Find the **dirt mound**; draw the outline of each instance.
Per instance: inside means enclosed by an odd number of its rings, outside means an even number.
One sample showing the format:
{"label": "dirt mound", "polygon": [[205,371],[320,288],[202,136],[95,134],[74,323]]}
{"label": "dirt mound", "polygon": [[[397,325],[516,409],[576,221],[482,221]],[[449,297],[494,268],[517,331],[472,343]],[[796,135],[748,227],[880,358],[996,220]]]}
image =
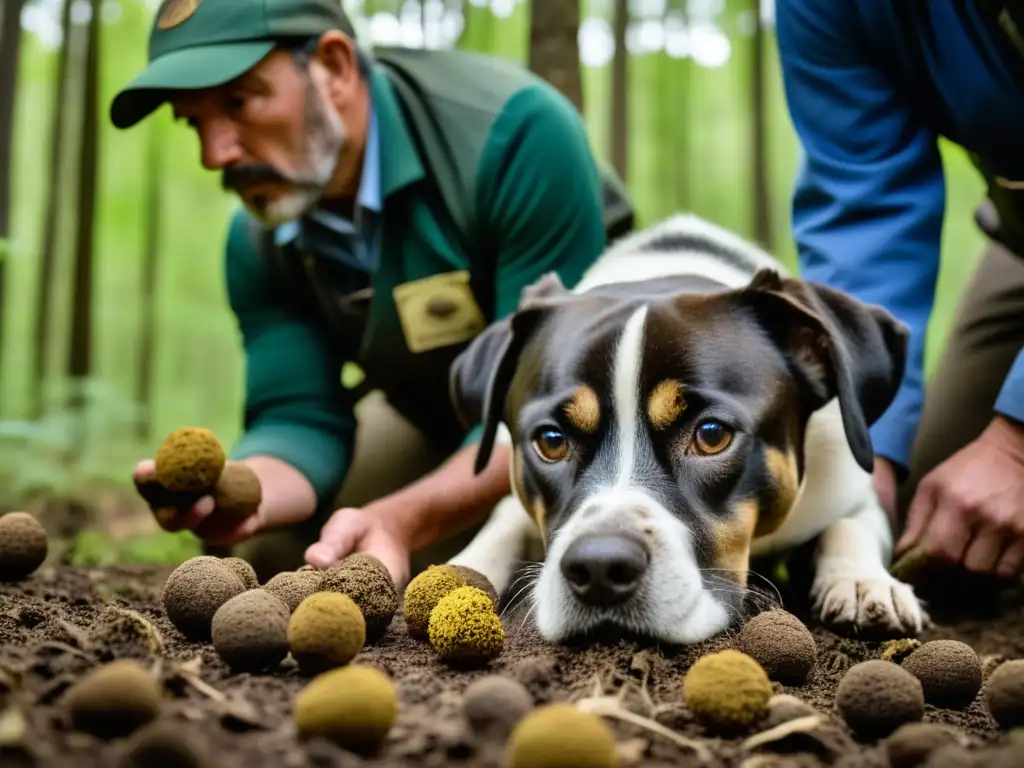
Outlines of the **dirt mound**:
{"label": "dirt mound", "polygon": [[[917,644],[898,652],[882,641],[852,641],[810,624],[817,646],[817,661],[803,686],[772,685],[774,695],[792,695],[817,709],[820,720],[797,713],[786,729],[775,716],[746,733],[723,735],[710,732],[683,704],[682,679],[693,662],[703,654],[737,646],[735,632],[695,648],[663,650],[626,642],[588,649],[550,646],[539,639],[523,613],[502,615],[507,639],[499,657],[483,668],[457,669],[447,665],[429,645],[408,636],[400,608],[383,639],[365,647],[351,663],[373,665],[393,680],[399,703],[397,718],[377,756],[360,756],[324,739],[297,739],[293,713],[295,696],[311,682],[289,656],[272,673],[234,673],[210,643],[187,641],[169,621],[161,605],[161,591],[170,569],[118,568],[95,570],[43,567],[23,583],[0,583],[0,764],[16,766],[122,766],[132,739],[98,737],[72,727],[65,693],[87,673],[116,659],[134,659],[158,679],[163,694],[159,725],[178,729],[203,746],[208,765],[244,768],[261,765],[301,768],[327,766],[455,766],[504,768],[506,742],[475,736],[462,712],[462,693],[472,682],[498,673],[521,682],[538,707],[554,702],[589,698],[587,706],[614,730],[622,766],[691,766],[841,765],[845,768],[890,765],[885,742],[855,738],[834,705],[837,686],[845,673],[859,662],[886,657],[900,662]],[[939,624],[918,640],[953,639],[969,644],[979,655],[986,679],[1001,660],[1024,657],[1024,596],[1009,594],[998,617]],[[956,728],[958,748],[976,753],[988,743],[1010,743],[986,709],[984,688],[961,710],[926,705],[922,721]],[[783,753],[789,762],[774,763],[766,757]]]}

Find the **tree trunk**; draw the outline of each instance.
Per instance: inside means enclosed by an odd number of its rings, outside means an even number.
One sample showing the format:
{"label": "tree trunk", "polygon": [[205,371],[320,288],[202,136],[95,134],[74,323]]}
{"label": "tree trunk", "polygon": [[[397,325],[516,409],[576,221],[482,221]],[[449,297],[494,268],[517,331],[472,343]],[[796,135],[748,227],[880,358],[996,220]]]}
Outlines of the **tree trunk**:
{"label": "tree trunk", "polygon": [[136,403],[139,410],[136,433],[140,442],[149,443],[151,436],[152,416],[150,402],[155,354],[156,277],[159,258],[161,195],[161,160],[163,151],[162,134],[155,120],[149,128],[147,166],[146,232],[143,253],[143,269],[141,293],[141,321],[138,357]]}
{"label": "tree trunk", "polygon": [[[12,159],[14,124],[14,108],[21,40],[20,16],[25,0],[3,0],[0,9],[0,371],[3,370],[3,350],[7,262],[7,250],[3,242],[9,235],[10,223]],[[0,395],[3,389],[0,375]]]}
{"label": "tree trunk", "polygon": [[22,35],[20,24],[20,17],[25,0],[4,0],[0,5],[0,240],[9,236],[10,216],[11,182],[15,95]]}
{"label": "tree trunk", "polygon": [[60,201],[62,188],[61,174],[65,160],[67,109],[68,64],[72,45],[71,2],[65,2],[62,10],[61,25],[62,35],[58,61],[50,151],[49,183],[42,231],[40,260],[35,307],[34,342],[34,360],[31,417],[41,419],[45,411],[44,387],[49,348],[59,224]]}
{"label": "tree trunk", "polygon": [[84,446],[84,389],[91,374],[92,350],[93,241],[98,180],[98,67],[101,0],[91,0],[91,17],[89,22],[83,95],[82,141],[78,175],[77,225],[76,229],[72,308],[72,317],[68,364],[68,375],[72,386],[71,407],[79,427],[74,443],[76,452]]}
{"label": "tree trunk", "polygon": [[610,106],[610,132],[612,165],[623,182],[627,181],[628,165],[628,119],[629,111],[628,88],[628,52],[626,44],[626,37],[629,21],[629,0],[616,0],[613,23],[615,48],[612,63],[612,76]]}
{"label": "tree trunk", "polygon": [[763,246],[771,248],[772,240],[766,140],[767,128],[764,61],[764,27],[761,17],[760,0],[753,0],[754,12],[754,28],[752,44],[751,96],[753,185],[754,205],[754,230],[757,241]]}
{"label": "tree trunk", "polygon": [[582,114],[583,103],[578,41],[580,17],[579,0],[531,0],[529,68],[549,82],[568,98]]}

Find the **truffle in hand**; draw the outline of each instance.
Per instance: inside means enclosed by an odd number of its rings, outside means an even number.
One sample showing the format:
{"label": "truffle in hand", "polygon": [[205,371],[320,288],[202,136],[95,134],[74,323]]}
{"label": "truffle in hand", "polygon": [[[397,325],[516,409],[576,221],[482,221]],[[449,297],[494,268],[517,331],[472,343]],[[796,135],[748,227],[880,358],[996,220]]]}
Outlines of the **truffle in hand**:
{"label": "truffle in hand", "polygon": [[172,492],[206,492],[214,487],[226,463],[226,454],[217,437],[208,429],[197,427],[183,427],[168,435],[157,451],[155,457],[155,467],[156,479],[163,487]]}
{"label": "truffle in hand", "polygon": [[217,514],[229,518],[242,520],[249,517],[257,512],[262,500],[262,492],[260,480],[253,469],[243,462],[227,461],[212,491]]}

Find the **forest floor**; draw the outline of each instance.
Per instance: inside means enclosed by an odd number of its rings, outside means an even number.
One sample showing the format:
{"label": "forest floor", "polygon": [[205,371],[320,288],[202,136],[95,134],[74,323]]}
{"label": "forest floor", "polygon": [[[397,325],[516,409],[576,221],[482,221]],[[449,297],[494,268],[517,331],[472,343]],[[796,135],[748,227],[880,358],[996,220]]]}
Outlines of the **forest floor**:
{"label": "forest floor", "polygon": [[[622,768],[668,766],[763,768],[838,765],[847,768],[890,767],[885,742],[859,739],[849,729],[834,704],[837,685],[850,666],[882,655],[885,640],[850,639],[817,625],[797,609],[786,605],[806,621],[817,643],[817,660],[805,684],[793,687],[773,683],[774,693],[796,696],[819,712],[833,737],[824,739],[799,733],[787,738],[765,737],[759,745],[747,740],[768,727],[763,722],[744,733],[725,735],[708,730],[683,703],[682,680],[690,665],[703,654],[737,646],[735,631],[690,648],[647,647],[632,640],[588,647],[554,646],[540,639],[523,608],[501,614],[507,640],[501,654],[483,669],[456,669],[445,664],[429,646],[408,636],[400,608],[385,636],[362,650],[352,663],[375,665],[394,681],[399,703],[398,718],[377,755],[363,758],[324,740],[300,740],[293,719],[294,696],[310,682],[289,655],[273,673],[233,673],[209,643],[190,642],[170,623],[161,603],[161,589],[173,566],[139,564],[76,565],[51,559],[25,580],[0,584],[0,766],[128,767],[131,738],[100,738],[72,728],[65,693],[88,670],[116,658],[136,658],[159,675],[164,693],[159,721],[174,730],[176,740],[195,743],[211,768],[358,766],[506,768],[506,741],[475,734],[462,712],[462,691],[481,676],[498,672],[521,681],[538,705],[554,701],[617,696],[618,709],[632,714],[603,718],[615,733]],[[1024,657],[1024,593],[1010,590],[980,614],[944,617],[933,609],[935,621],[917,640],[954,639],[970,644],[981,658],[986,676],[1003,660]],[[923,721],[952,726],[972,755],[1010,740],[989,715],[982,689],[969,705],[954,710],[927,705]],[[129,610],[147,619],[159,633],[159,642],[110,632],[110,619]]]}

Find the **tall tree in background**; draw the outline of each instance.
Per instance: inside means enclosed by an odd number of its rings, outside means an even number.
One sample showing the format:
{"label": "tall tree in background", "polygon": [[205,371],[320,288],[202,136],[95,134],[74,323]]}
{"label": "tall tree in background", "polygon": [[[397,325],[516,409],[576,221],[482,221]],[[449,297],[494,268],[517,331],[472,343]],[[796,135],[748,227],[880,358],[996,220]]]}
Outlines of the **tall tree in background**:
{"label": "tall tree in background", "polygon": [[143,261],[141,295],[141,314],[135,401],[139,409],[136,425],[136,435],[140,442],[148,443],[151,437],[152,413],[150,405],[155,359],[156,294],[157,270],[159,258],[159,246],[161,234],[162,174],[163,137],[160,123],[153,119],[149,125],[146,181],[147,185],[145,239],[143,249]]}
{"label": "tall tree in background", "polygon": [[6,257],[3,242],[9,235],[10,216],[12,155],[14,123],[15,88],[17,77],[22,33],[20,19],[25,0],[4,0],[0,5],[0,369],[2,371],[4,327]]}
{"label": "tall tree in background", "polygon": [[91,0],[91,13],[87,36],[81,129],[81,152],[79,157],[77,215],[74,258],[74,269],[70,339],[67,372],[72,388],[70,405],[79,420],[75,450],[81,450],[84,440],[84,415],[80,410],[85,404],[85,387],[92,372],[92,314],[94,249],[93,245],[98,175],[98,74],[101,0]]}
{"label": "tall tree in background", "polygon": [[613,20],[614,42],[615,46],[612,63],[611,95],[610,102],[610,137],[612,165],[623,182],[627,182],[628,166],[628,116],[629,112],[628,89],[628,51],[626,43],[629,20],[629,0],[616,0]]}
{"label": "tall tree in background", "polygon": [[772,243],[767,156],[767,123],[764,60],[765,52],[765,36],[761,13],[761,0],[752,0],[754,20],[751,56],[752,67],[750,76],[751,88],[752,149],[754,210],[754,230],[756,238],[763,246],[771,247]]}
{"label": "tall tree in background", "polygon": [[58,240],[60,203],[62,187],[61,172],[65,162],[66,132],[68,124],[67,96],[69,77],[69,59],[72,46],[71,2],[63,2],[61,19],[61,42],[58,58],[49,153],[49,180],[45,210],[43,218],[38,280],[36,290],[33,352],[35,356],[31,392],[32,402],[30,416],[35,419],[41,419],[45,410],[44,395],[52,313]]}
{"label": "tall tree in background", "polygon": [[530,69],[552,84],[570,100],[582,114],[583,104],[578,35],[580,22],[580,0],[530,0],[530,44],[529,65]]}

